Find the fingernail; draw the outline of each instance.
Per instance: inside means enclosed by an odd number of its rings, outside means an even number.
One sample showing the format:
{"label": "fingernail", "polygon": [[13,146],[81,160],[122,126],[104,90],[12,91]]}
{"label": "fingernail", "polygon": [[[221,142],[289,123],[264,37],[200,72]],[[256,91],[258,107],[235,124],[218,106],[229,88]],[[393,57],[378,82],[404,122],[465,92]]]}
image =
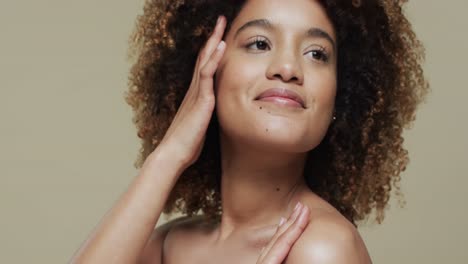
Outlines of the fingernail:
{"label": "fingernail", "polygon": [[217,26],[219,24],[221,20],[221,16],[218,16],[218,18],[216,24]]}
{"label": "fingernail", "polygon": [[224,48],[225,46],[225,42],[224,41],[220,41],[220,42],[217,47],[217,50],[220,50]]}
{"label": "fingernail", "polygon": [[285,218],[281,217],[279,224],[279,226],[282,226],[286,220]]}
{"label": "fingernail", "polygon": [[302,219],[303,218],[307,217],[309,211],[307,206],[304,206],[299,217]]}
{"label": "fingernail", "polygon": [[300,207],[301,203],[299,201],[296,205],[294,210],[296,210]]}

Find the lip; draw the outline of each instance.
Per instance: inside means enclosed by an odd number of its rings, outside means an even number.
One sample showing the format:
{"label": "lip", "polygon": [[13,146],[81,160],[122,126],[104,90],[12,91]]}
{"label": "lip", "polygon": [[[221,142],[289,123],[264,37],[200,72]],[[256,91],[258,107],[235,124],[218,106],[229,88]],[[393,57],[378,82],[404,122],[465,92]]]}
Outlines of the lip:
{"label": "lip", "polygon": [[295,91],[284,88],[271,88],[266,90],[256,97],[255,100],[271,101],[275,101],[276,98],[279,101],[286,101],[292,100],[291,104],[298,104],[303,108],[305,108],[305,104],[304,101],[301,96],[297,93]]}

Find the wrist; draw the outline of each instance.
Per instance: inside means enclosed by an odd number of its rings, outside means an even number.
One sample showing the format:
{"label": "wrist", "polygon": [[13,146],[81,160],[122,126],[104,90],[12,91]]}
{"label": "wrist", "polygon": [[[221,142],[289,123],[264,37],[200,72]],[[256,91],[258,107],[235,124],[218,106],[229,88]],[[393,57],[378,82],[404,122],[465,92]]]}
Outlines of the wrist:
{"label": "wrist", "polygon": [[153,152],[149,154],[144,163],[141,170],[147,170],[159,173],[163,172],[170,175],[174,178],[178,178],[181,173],[185,170],[185,166],[183,160],[177,158],[178,156],[173,153],[170,148],[166,148],[161,145],[160,144]]}

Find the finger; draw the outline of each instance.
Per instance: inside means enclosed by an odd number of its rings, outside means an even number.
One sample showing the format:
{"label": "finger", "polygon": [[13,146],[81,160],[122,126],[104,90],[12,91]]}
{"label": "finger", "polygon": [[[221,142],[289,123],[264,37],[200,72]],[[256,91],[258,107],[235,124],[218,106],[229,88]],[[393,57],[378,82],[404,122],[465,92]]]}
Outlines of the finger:
{"label": "finger", "polygon": [[[279,229],[287,220],[287,219],[282,217],[281,216],[280,221],[277,228],[276,229],[275,234],[277,233]],[[260,256],[262,256],[263,252],[267,249],[267,246],[266,246],[262,247],[262,248],[260,252]]]}
{"label": "finger", "polygon": [[200,72],[200,89],[199,87],[200,96],[205,97],[210,97],[214,95],[213,90],[213,77],[223,56],[224,52],[226,48],[226,43],[223,41],[221,41],[210,59],[203,67]]}
{"label": "finger", "polygon": [[293,212],[284,224],[280,227],[278,227],[277,231],[267,246],[266,251],[270,251],[269,250],[275,242],[279,236],[283,233],[295,222],[297,218],[300,214],[304,206],[299,202]]}
{"label": "finger", "polygon": [[270,241],[267,246],[265,246],[261,254],[260,255],[260,259],[264,257],[266,254],[271,248],[276,241],[279,236],[293,224],[296,219],[300,214],[303,206],[301,203],[298,203],[296,207],[293,212],[285,223],[278,227],[276,232]]}
{"label": "finger", "polygon": [[[187,111],[200,110],[205,113],[213,111],[215,100],[213,88],[213,77],[225,50],[226,45],[224,41],[221,41],[209,61],[200,71],[200,75],[195,82],[191,84],[190,90],[190,94],[187,94],[181,106],[182,111],[176,113],[176,119],[179,114],[184,117],[183,113]],[[193,116],[185,123],[188,124],[193,123],[197,127],[205,127],[206,123],[211,120],[204,118],[205,114],[202,116],[198,116],[201,120]],[[191,107],[182,107],[186,104]]]}
{"label": "finger", "polygon": [[188,101],[195,97],[197,97],[199,93],[199,80],[200,70],[206,63],[212,55],[213,51],[216,51],[216,48],[220,41],[223,35],[226,24],[225,17],[220,16],[214,30],[212,34],[207,41],[204,46],[200,51],[197,58],[193,73],[192,80],[191,84],[181,105],[184,105],[186,101]]}
{"label": "finger", "polygon": [[203,46],[199,52],[194,69],[193,73],[192,80],[196,80],[198,77],[201,66],[205,64],[205,58],[209,52],[211,56],[212,51],[211,53],[209,50],[212,42],[214,42],[213,38],[215,37],[216,29],[220,27],[223,19],[221,16],[218,19],[217,23],[214,30],[212,34],[208,39],[204,46]]}
{"label": "finger", "polygon": [[266,252],[264,259],[262,263],[275,264],[282,263],[289,253],[292,247],[297,240],[301,235],[307,226],[309,218],[309,211],[307,207],[304,207],[300,215],[293,224],[282,234],[278,238],[270,249],[270,250]]}
{"label": "finger", "polygon": [[217,23],[212,34],[207,41],[205,45],[200,52],[200,66],[203,67],[207,62],[211,56],[212,54],[216,49],[219,43],[222,39],[226,25],[226,21],[224,17],[225,16],[220,16],[218,19]]}
{"label": "finger", "polygon": [[200,63],[201,65],[200,58],[200,52],[199,55],[197,57],[193,71],[192,78],[190,86],[187,91],[183,101],[182,104],[183,105],[185,101],[189,100],[189,98],[193,97],[194,91],[198,86],[198,79],[200,68]]}

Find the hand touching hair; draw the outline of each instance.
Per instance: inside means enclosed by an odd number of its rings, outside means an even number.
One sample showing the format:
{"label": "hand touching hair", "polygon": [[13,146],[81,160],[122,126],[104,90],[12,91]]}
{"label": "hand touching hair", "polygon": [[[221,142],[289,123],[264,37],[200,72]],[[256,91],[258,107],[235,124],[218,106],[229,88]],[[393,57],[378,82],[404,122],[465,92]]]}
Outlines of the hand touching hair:
{"label": "hand touching hair", "polygon": [[[384,211],[393,188],[400,197],[399,186],[400,176],[409,162],[408,153],[403,144],[402,131],[414,122],[416,109],[427,93],[428,87],[421,65],[424,58],[424,50],[403,13],[403,1],[383,0],[342,1],[338,0],[321,0],[322,5],[335,28],[337,39],[337,81],[338,85],[335,106],[335,119],[319,146],[310,151],[304,174],[310,189],[333,205],[352,223],[365,218],[375,209],[377,222],[384,220]],[[139,166],[161,141],[173,119],[189,87],[198,52],[209,36],[217,18],[221,14],[227,18],[227,31],[245,1],[224,1],[218,0],[178,1],[147,0],[143,14],[139,17],[132,41],[136,61],[130,75],[130,87],[126,99],[135,111],[134,121],[138,129],[138,135],[142,140],[141,154],[135,166]],[[204,146],[196,162],[185,170],[172,191],[165,207],[166,213],[179,211],[189,215],[201,212],[216,218],[221,213],[219,184],[220,178],[220,158],[217,119],[214,115],[209,124]]]}

